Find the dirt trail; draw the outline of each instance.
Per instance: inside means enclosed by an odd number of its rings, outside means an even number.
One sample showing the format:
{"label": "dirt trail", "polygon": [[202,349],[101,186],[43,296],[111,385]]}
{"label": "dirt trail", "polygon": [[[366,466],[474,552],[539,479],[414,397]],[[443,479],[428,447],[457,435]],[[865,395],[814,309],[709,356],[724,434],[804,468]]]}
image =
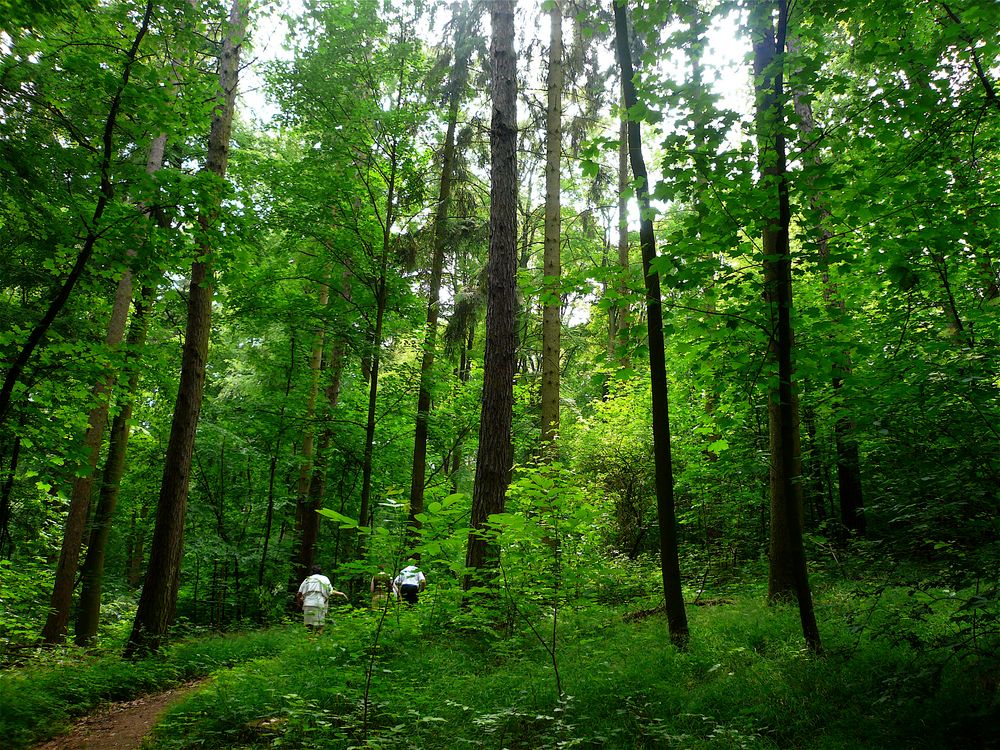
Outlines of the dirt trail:
{"label": "dirt trail", "polygon": [[180,686],[162,693],[149,695],[135,700],[110,705],[79,721],[68,734],[62,735],[35,746],[32,750],[138,750],[143,740],[167,708],[200,686],[204,680]]}

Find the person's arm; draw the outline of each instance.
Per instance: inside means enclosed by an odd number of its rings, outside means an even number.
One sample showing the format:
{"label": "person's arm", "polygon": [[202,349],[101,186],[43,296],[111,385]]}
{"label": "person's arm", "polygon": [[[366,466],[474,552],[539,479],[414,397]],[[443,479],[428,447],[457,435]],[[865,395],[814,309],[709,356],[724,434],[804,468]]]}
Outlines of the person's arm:
{"label": "person's arm", "polygon": [[425,575],[421,572],[419,576],[418,589],[421,593],[425,590],[426,586],[426,579]]}
{"label": "person's arm", "polygon": [[335,589],[332,589],[331,594],[331,595],[335,595],[343,597],[346,600],[348,600],[348,595],[345,593]]}

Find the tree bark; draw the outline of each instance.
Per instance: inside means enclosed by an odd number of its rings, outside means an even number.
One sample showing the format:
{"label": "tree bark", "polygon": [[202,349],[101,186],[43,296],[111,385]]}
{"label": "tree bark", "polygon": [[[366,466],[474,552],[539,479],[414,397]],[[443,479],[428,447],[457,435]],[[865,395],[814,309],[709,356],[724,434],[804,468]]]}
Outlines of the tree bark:
{"label": "tree bark", "polygon": [[[93,518],[87,551],[81,570],[81,586],[75,630],[75,643],[84,646],[89,645],[97,635],[99,625],[105,554],[122,478],[124,474],[133,401],[139,378],[139,368],[132,362],[126,392],[121,400],[110,431],[108,453],[105,461],[97,507]],[[141,293],[141,300],[137,302],[135,315],[130,324],[126,345],[129,356],[141,349],[145,342],[148,328],[148,312],[153,300],[153,289],[145,286]]]}
{"label": "tree bark", "polygon": [[550,39],[547,90],[544,239],[542,301],[543,309],[542,332],[541,431],[542,452],[547,459],[556,456],[555,442],[559,432],[560,406],[560,364],[561,304],[560,283],[561,271],[560,248],[561,222],[561,157],[563,66],[561,0],[553,0],[550,9]]}
{"label": "tree bark", "polygon": [[[72,597],[91,499],[93,479],[99,457],[109,410],[109,404],[117,369],[107,366],[105,373],[92,389],[93,406],[88,417],[88,426],[84,438],[85,463],[78,469],[72,485],[68,514],[65,525],[60,555],[49,605],[49,612],[42,634],[42,641],[50,646],[65,641],[71,611]],[[105,342],[106,351],[113,354],[122,342],[133,291],[133,279],[131,269],[125,268],[117,286]]]}
{"label": "tree bark", "polygon": [[[84,448],[87,455],[87,462],[75,478],[72,485],[69,508],[50,604],[49,613],[42,635],[43,641],[50,645],[62,642],[65,638],[69,621],[72,596],[92,495],[93,482],[108,417],[110,401],[117,374],[116,368],[108,367],[104,375],[95,385],[92,392],[95,403],[88,417],[88,428],[84,437]],[[105,345],[110,352],[117,350],[123,338],[133,294],[133,275],[131,267],[127,264],[118,283],[106,337]],[[152,175],[161,168],[167,136],[163,134],[154,139],[150,146],[145,173]],[[128,264],[134,263],[135,249],[128,249]],[[96,612],[99,617],[99,592]],[[96,635],[96,626],[88,639]],[[103,567],[103,549],[100,553]]]}
{"label": "tree bark", "polygon": [[[146,577],[132,631],[123,653],[127,658],[158,649],[164,640],[175,611],[183,546],[183,533],[193,448],[202,401],[211,324],[212,276],[210,265],[214,254],[208,233],[221,207],[221,193],[216,191],[209,208],[198,217],[202,235],[199,241],[199,258],[192,266],[187,323],[179,386],[156,514],[156,521]],[[231,7],[227,33],[220,55],[220,88],[210,131],[205,169],[219,177],[217,191],[225,177],[228,160],[239,68],[240,49],[245,35],[247,11],[241,0],[234,0]]]}
{"label": "tree bark", "polygon": [[[638,121],[628,118],[628,148],[640,211],[640,236],[646,292],[647,326],[650,369],[655,477],[660,542],[661,572],[670,640],[676,647],[685,648],[689,639],[689,632],[681,587],[670,438],[668,393],[666,373],[660,286],[658,276],[652,267],[656,256],[655,240],[647,172],[641,149],[641,135]],[[616,45],[626,107],[630,111],[637,103],[624,0],[613,0],[616,35]]]}
{"label": "tree bark", "polygon": [[479,534],[491,514],[503,512],[510,479],[512,456],[511,432],[515,367],[517,304],[516,295],[517,187],[516,58],[514,48],[514,0],[495,0],[490,6],[492,30],[491,49],[492,68],[491,87],[492,110],[490,139],[491,158],[490,242],[487,275],[488,286],[484,370],[478,450],[466,561],[466,567],[476,571],[465,576],[464,587],[467,591],[481,575],[481,570],[495,564],[497,549]]}
{"label": "tree bark", "polygon": [[[802,496],[800,462],[798,455],[799,440],[793,379],[793,340],[791,324],[791,261],[789,241],[790,211],[785,151],[783,70],[773,71],[778,50],[784,50],[787,31],[788,12],[786,0],[757,0],[751,8],[751,30],[754,48],[754,70],[757,101],[757,131],[762,188],[774,194],[774,209],[766,219],[763,241],[765,287],[772,318],[772,358],[777,363],[778,387],[769,394],[769,430],[771,450],[771,529],[769,595],[772,600],[794,592],[798,602],[803,635],[811,651],[818,652],[822,649],[809,586],[802,535]],[[775,9],[779,16],[776,30],[772,18]]]}

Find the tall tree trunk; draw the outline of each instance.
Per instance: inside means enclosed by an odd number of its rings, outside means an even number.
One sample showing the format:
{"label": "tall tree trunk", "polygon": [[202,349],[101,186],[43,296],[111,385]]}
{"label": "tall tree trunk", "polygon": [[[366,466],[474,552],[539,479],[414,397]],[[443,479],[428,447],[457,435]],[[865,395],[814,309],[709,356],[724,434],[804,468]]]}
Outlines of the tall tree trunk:
{"label": "tall tree trunk", "polygon": [[[377,412],[377,397],[384,319],[387,303],[387,285],[388,261],[395,210],[395,191],[398,165],[397,156],[397,144],[393,143],[390,152],[391,163],[388,183],[379,276],[376,283],[376,319],[372,341],[370,378],[365,441],[362,470],[362,487],[359,514],[359,522],[363,527],[370,524],[374,443]],[[363,556],[364,550],[363,540],[359,538],[357,554],[359,558]]]}
{"label": "tall tree trunk", "polygon": [[[316,541],[318,537],[319,516],[313,511],[313,497],[310,489],[313,475],[315,452],[315,426],[316,404],[322,370],[325,338],[325,322],[316,328],[309,366],[310,381],[305,414],[296,497],[296,525],[297,541],[288,586],[289,597],[288,601],[289,607],[294,607],[294,595],[301,581],[308,576],[314,562]],[[325,310],[329,301],[329,270],[327,270],[318,292],[318,303],[321,310]]]}
{"label": "tall tree trunk", "polygon": [[[463,384],[467,383],[471,375],[471,351],[475,343],[475,317],[471,315],[468,321],[467,337],[463,338],[460,355],[458,373],[459,381]],[[449,476],[453,493],[458,492],[458,472],[463,460],[463,449],[464,437],[459,437],[453,446],[451,465],[449,471]]]}
{"label": "tall tree trunk", "polygon": [[[126,392],[121,399],[110,430],[108,453],[105,461],[97,506],[93,518],[87,551],[81,570],[81,589],[75,626],[75,642],[79,645],[88,646],[97,635],[99,625],[105,554],[122,478],[124,474],[133,401],[137,389],[140,371],[135,361],[126,364],[130,371]],[[136,304],[135,314],[130,324],[126,345],[128,354],[133,357],[144,346],[148,328],[148,312],[153,300],[153,288],[144,287]]]}
{"label": "tall tree trunk", "polygon": [[192,267],[187,324],[179,386],[159,497],[149,565],[132,632],[124,651],[126,657],[157,650],[163,642],[175,610],[183,545],[183,532],[193,448],[202,401],[211,324],[212,280],[210,265],[213,255],[209,232],[221,206],[221,184],[226,174],[239,69],[240,48],[245,35],[247,11],[241,0],[234,0],[231,8],[227,33],[220,55],[220,88],[211,126],[205,169],[220,178],[210,205],[199,217],[202,235],[199,241],[199,258]]}
{"label": "tall tree trunk", "polygon": [[[72,485],[69,507],[49,608],[49,612],[42,634],[43,642],[50,645],[60,643],[65,639],[71,612],[72,597],[91,499],[92,486],[108,416],[111,394],[117,371],[115,367],[107,366],[104,374],[93,387],[92,394],[95,403],[88,416],[88,426],[84,438],[85,464],[78,469]],[[131,270],[126,268],[118,282],[105,342],[108,353],[113,356],[123,339],[133,292],[133,279]]]}
{"label": "tall tree trunk", "polygon": [[620,367],[627,368],[630,364],[630,358],[624,353],[626,344],[626,333],[629,323],[629,308],[627,300],[628,288],[628,274],[630,266],[629,255],[628,222],[628,202],[627,193],[629,184],[628,173],[629,164],[628,127],[626,108],[624,101],[624,87],[622,87],[622,113],[620,123],[619,142],[618,189],[618,236],[617,240],[619,273],[620,278],[616,286],[619,296],[612,308],[612,344],[614,348],[622,347],[622,352],[618,363]]}
{"label": "tall tree trunk", "polygon": [[[309,567],[315,562],[315,550],[318,537],[320,515],[316,512],[322,508],[325,495],[329,457],[329,448],[334,434],[329,419],[339,400],[346,349],[343,341],[337,340],[327,353],[323,371],[329,373],[324,391],[326,402],[324,412],[323,427],[318,438],[313,465],[313,470],[309,485],[309,499],[307,510],[310,522],[304,524],[302,546],[310,550]],[[309,574],[304,564],[300,569],[300,581]]]}
{"label": "tall tree trunk", "polygon": [[142,566],[145,549],[146,520],[148,513],[148,506],[145,502],[141,502],[138,512],[134,509],[131,516],[126,558],[126,583],[133,588],[138,588],[142,578]]}
{"label": "tall tree trunk", "polygon": [[11,507],[11,500],[21,448],[21,433],[25,423],[26,415],[23,410],[19,417],[18,430],[11,436],[12,440],[8,465],[0,489],[0,557],[4,557],[5,551],[9,559],[13,554],[13,543],[10,533]]}
{"label": "tall tree trunk", "polygon": [[[778,388],[769,394],[769,428],[771,451],[771,527],[769,597],[775,599],[793,592],[797,597],[803,634],[810,649],[816,653],[822,649],[809,586],[802,536],[802,493],[800,463],[797,455],[799,442],[793,379],[793,341],[791,323],[791,260],[789,243],[790,209],[785,153],[783,72],[780,67],[775,71],[777,51],[785,49],[788,15],[786,0],[759,0],[751,7],[751,30],[754,48],[754,70],[757,99],[757,126],[762,190],[773,191],[775,208],[768,217],[763,236],[764,271],[766,296],[770,303],[773,333],[771,350],[778,368]],[[779,15],[776,30],[772,18],[775,9]]]}
{"label": "tall tree trunk", "polygon": [[426,461],[429,417],[431,406],[431,387],[436,350],[440,293],[447,237],[447,223],[450,207],[456,145],[456,132],[460,101],[465,92],[468,79],[468,66],[471,49],[469,29],[472,23],[471,12],[467,4],[457,11],[457,24],[454,39],[455,60],[449,83],[449,111],[445,140],[443,146],[438,198],[434,222],[434,245],[429,285],[425,332],[415,426],[408,522],[411,533],[421,526],[417,516],[423,512],[426,477]]}
{"label": "tall tree trunk", "polygon": [[290,356],[288,368],[286,372],[286,381],[278,419],[278,426],[274,446],[269,463],[267,505],[265,516],[265,526],[257,579],[258,587],[263,587],[266,564],[273,522],[275,503],[275,489],[277,465],[284,433],[285,408],[291,389],[295,365],[296,338],[293,333],[290,339]]}
{"label": "tall tree trunk", "polygon": [[[488,287],[484,370],[478,450],[466,563],[467,567],[478,571],[495,563],[496,549],[478,534],[491,514],[502,512],[510,479],[512,452],[511,434],[515,367],[517,304],[516,294],[517,186],[516,58],[514,48],[514,0],[494,0],[490,6],[492,30],[491,50],[492,66],[491,88],[492,112],[490,140],[491,158],[490,242],[487,281]],[[474,575],[467,575],[463,583],[466,590],[474,584]]]}
{"label": "tall tree trunk", "polygon": [[[655,477],[660,542],[661,572],[669,634],[672,644],[685,649],[689,638],[689,632],[681,587],[670,439],[668,391],[666,374],[660,284],[653,266],[656,256],[654,229],[650,204],[648,176],[641,149],[641,137],[639,122],[630,118],[628,122],[628,147],[640,211],[640,236],[646,292],[647,327],[650,369]],[[626,108],[631,110],[637,102],[628,31],[625,1],[613,0],[616,35],[616,48],[620,68]]]}
{"label": "tall tree trunk", "polygon": [[[838,490],[842,524],[847,530],[860,534],[865,534],[865,522],[859,451],[855,438],[856,426],[854,419],[844,412],[835,422],[835,446],[837,458]],[[827,224],[831,215],[820,194],[812,193],[809,199],[810,207],[819,219],[815,230],[823,284],[823,296],[828,309],[835,318],[843,318],[846,314],[846,305],[830,275],[830,251],[829,244],[832,234]],[[793,102],[803,140],[807,142],[815,131],[815,123],[810,101],[799,89],[792,91]],[[832,386],[837,404],[842,408],[844,379],[851,375],[852,365],[849,352],[844,350],[832,364]],[[801,49],[794,35],[785,42],[788,53],[794,56]],[[819,153],[813,153],[813,164],[822,165],[822,159]]]}
{"label": "tall tree trunk", "polygon": [[[152,0],[148,0],[139,28],[126,55],[121,80],[112,96],[103,131],[100,168],[99,167],[100,188],[95,208],[87,227],[87,232],[73,267],[49,305],[43,317],[31,332],[25,344],[6,373],[0,391],[0,427],[4,423],[10,408],[13,391],[32,355],[65,305],[91,257],[98,238],[101,234],[100,223],[107,206],[114,198],[114,185],[112,179],[112,162],[115,154],[114,137],[123,96],[138,56],[139,48],[148,30],[154,4]],[[47,625],[42,637],[49,643],[61,638],[50,640],[49,633],[58,631],[57,622],[51,628]],[[62,631],[64,637],[67,620],[63,622]]]}
{"label": "tall tree trunk", "polygon": [[547,87],[544,241],[542,301],[543,309],[542,332],[541,440],[544,455],[552,459],[556,454],[555,442],[559,431],[560,399],[561,270],[560,251],[561,219],[561,158],[563,66],[561,0],[553,0],[550,6],[550,39]]}
{"label": "tall tree trunk", "polygon": [[[90,413],[84,443],[87,461],[73,481],[68,515],[50,605],[49,614],[43,633],[44,642],[50,644],[60,643],[65,637],[69,619],[74,583],[92,496],[93,480],[107,421],[112,391],[118,373],[114,367],[108,367],[104,375],[95,385],[92,393],[96,402]],[[110,352],[117,350],[123,338],[133,294],[133,275],[131,267],[127,264],[117,286],[105,343]],[[153,140],[148,152],[146,173],[152,175],[162,167],[167,136],[163,134]],[[133,263],[137,252],[130,248],[128,264]],[[95,615],[99,617],[99,592]],[[96,625],[88,640],[96,634]],[[103,563],[103,549],[99,553]],[[90,537],[95,540],[92,528]]]}

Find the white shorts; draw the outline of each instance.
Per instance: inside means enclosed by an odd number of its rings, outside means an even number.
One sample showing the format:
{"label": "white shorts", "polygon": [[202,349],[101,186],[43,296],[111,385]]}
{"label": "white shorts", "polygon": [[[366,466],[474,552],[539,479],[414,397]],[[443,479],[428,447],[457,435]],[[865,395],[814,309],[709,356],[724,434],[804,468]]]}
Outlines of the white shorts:
{"label": "white shorts", "polygon": [[327,608],[322,606],[303,606],[303,617],[305,625],[320,626],[324,624]]}

